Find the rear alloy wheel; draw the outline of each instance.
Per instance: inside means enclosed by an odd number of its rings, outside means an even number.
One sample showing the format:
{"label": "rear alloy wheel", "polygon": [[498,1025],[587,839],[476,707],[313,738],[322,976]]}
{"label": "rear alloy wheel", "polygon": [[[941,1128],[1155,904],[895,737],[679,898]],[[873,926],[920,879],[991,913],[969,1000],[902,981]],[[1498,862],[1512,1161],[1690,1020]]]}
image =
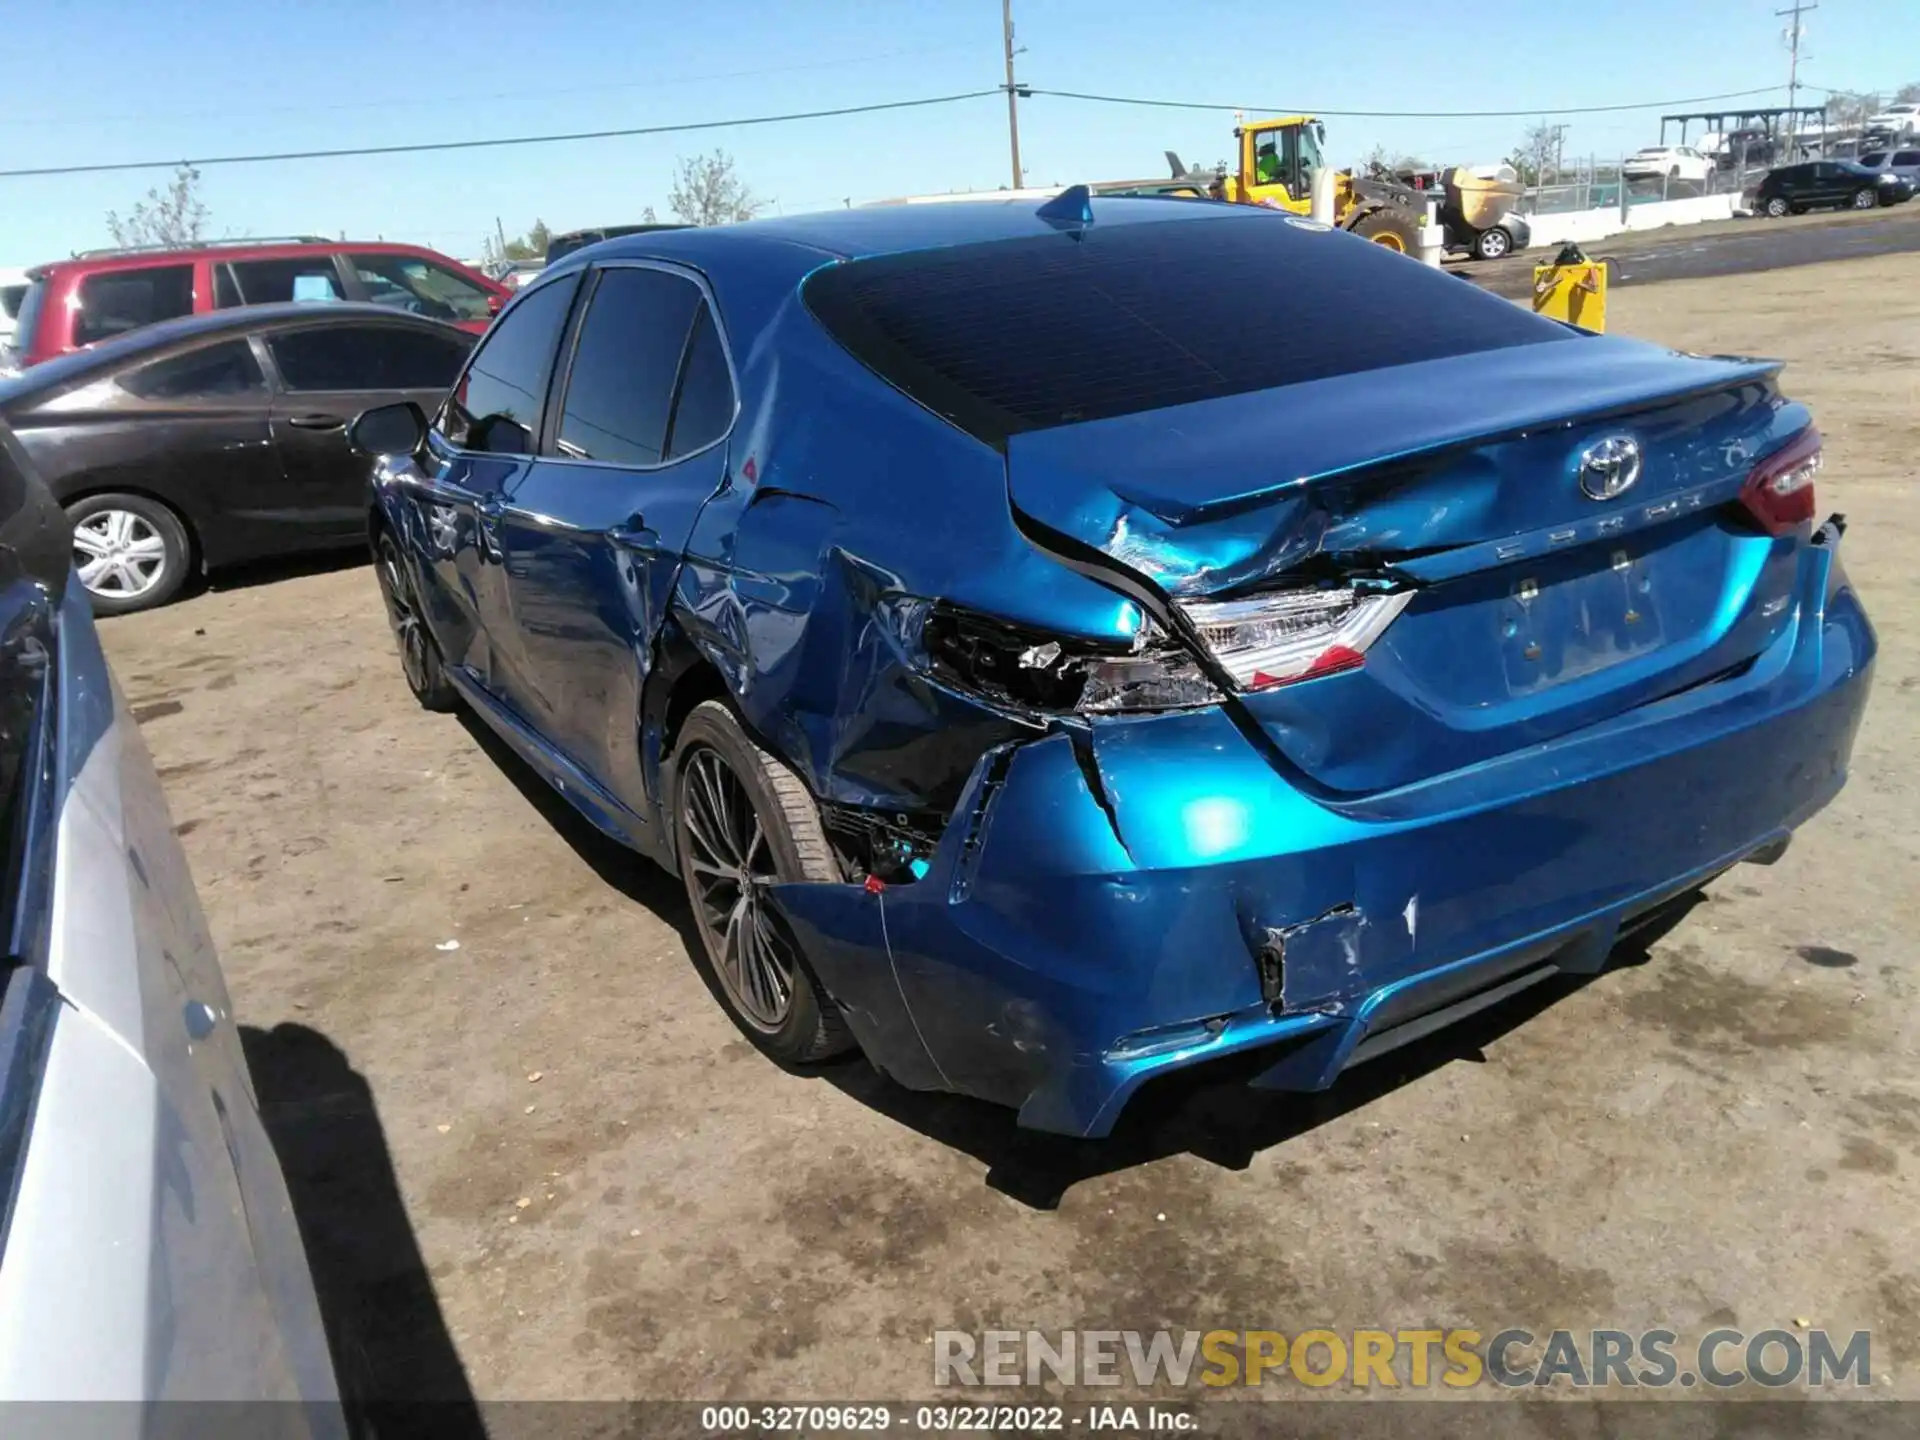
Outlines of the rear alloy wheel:
{"label": "rear alloy wheel", "polygon": [[1851,205],[1854,210],[1870,210],[1876,208],[1879,203],[1879,197],[1877,191],[1870,187],[1863,187],[1852,195]]}
{"label": "rear alloy wheel", "polygon": [[73,564],[97,615],[113,615],[147,609],[172,599],[185,583],[189,572],[190,546],[184,526],[169,507],[142,495],[112,493],[86,497],[66,507],[73,529]]}
{"label": "rear alloy wheel", "polygon": [[449,712],[457,705],[457,694],[445,673],[439,651],[423,620],[397,544],[392,535],[383,531],[376,545],[376,575],[400,655],[404,677],[420,706],[430,711]]}
{"label": "rear alloy wheel", "polygon": [[1404,255],[1417,255],[1420,249],[1421,223],[1411,213],[1389,204],[1370,211],[1351,225],[1351,233]]}
{"label": "rear alloy wheel", "polygon": [[854,1047],[840,1012],[812,976],[784,922],[767,897],[768,887],[785,882],[841,882],[811,796],[796,775],[750,739],[725,704],[711,700],[696,707],[681,729],[672,765],[675,838],[681,872],[711,974],[722,1002],[740,1028],[767,1054],[785,1064],[816,1063]]}
{"label": "rear alloy wheel", "polygon": [[1504,229],[1496,227],[1482,232],[1475,238],[1474,251],[1478,258],[1484,260],[1497,260],[1507,255],[1511,248],[1511,239]]}
{"label": "rear alloy wheel", "polygon": [[1782,218],[1788,215],[1790,210],[1789,202],[1783,198],[1777,196],[1765,201],[1765,213],[1772,218]]}

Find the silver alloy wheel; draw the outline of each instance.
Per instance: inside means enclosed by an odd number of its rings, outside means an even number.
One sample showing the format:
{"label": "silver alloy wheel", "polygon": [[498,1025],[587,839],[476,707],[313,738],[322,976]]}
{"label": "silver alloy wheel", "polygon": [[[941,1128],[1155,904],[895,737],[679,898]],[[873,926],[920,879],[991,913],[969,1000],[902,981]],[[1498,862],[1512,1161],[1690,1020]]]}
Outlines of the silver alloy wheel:
{"label": "silver alloy wheel", "polygon": [[1852,202],[1852,207],[1857,210],[1868,210],[1877,208],[1879,202],[1877,194],[1873,190],[1863,189],[1855,193]]}
{"label": "silver alloy wheel", "polygon": [[740,1013],[757,1028],[774,1034],[791,1012],[794,993],[794,962],[789,946],[764,902],[765,886],[778,881],[771,842],[740,779],[718,752],[702,745],[685,758],[681,791],[688,866],[694,883],[697,917],[718,978]]}
{"label": "silver alloy wheel", "polygon": [[1787,202],[1782,198],[1776,197],[1767,201],[1766,210],[1769,215],[1776,218],[1785,216],[1790,208]]}
{"label": "silver alloy wheel", "polygon": [[74,563],[83,586],[94,594],[115,599],[133,599],[151,592],[161,581],[167,566],[166,542],[158,530],[143,517],[129,510],[109,509],[90,514],[73,524]]}
{"label": "silver alloy wheel", "polygon": [[1509,240],[1504,230],[1494,228],[1483,233],[1479,240],[1480,257],[1484,259],[1492,260],[1504,257],[1509,251]]}

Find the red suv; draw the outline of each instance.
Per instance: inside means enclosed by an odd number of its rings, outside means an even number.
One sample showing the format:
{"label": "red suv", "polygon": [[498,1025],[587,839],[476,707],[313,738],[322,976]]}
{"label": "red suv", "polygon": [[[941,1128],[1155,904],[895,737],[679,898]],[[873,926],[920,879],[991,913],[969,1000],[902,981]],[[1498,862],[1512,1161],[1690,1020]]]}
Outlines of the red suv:
{"label": "red suv", "polygon": [[479,334],[512,292],[483,275],[427,248],[398,244],[329,241],[317,236],[280,240],[239,240],[194,247],[95,251],[40,266],[30,272],[31,286],[19,308],[10,352],[0,356],[0,363],[15,368],[34,364],[160,321],[234,306],[289,301],[365,301],[449,322]]}

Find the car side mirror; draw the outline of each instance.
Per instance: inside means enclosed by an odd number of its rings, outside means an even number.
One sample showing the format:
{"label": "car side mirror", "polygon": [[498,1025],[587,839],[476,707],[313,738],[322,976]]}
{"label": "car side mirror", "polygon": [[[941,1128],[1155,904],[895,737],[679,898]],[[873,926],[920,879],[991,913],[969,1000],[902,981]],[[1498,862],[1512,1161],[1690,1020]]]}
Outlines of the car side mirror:
{"label": "car side mirror", "polygon": [[424,447],[427,425],[422,409],[414,402],[403,402],[369,409],[355,418],[348,429],[349,443],[358,454],[372,457],[414,455]]}

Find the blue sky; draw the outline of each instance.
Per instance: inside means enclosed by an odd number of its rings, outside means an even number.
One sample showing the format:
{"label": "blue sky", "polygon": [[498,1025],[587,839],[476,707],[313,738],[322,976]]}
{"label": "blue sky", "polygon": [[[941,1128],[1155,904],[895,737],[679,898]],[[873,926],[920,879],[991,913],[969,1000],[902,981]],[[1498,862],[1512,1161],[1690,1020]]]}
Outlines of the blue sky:
{"label": "blue sky", "polygon": [[[990,88],[1001,80],[999,0],[704,0],[700,3],[305,0],[72,0],[35,9],[8,68],[0,169],[680,123]],[[1613,0],[1601,5],[1440,5],[1418,0],[1015,0],[1020,79],[1033,86],[1241,104],[1256,112],[1308,109],[1516,109],[1669,99],[1786,83],[1778,0]],[[202,188],[214,234],[313,232],[414,241],[471,257],[498,216],[511,236],[542,216],[556,229],[634,219],[651,203],[664,217],[675,157],[724,145],[754,190],[788,213],[904,194],[1005,184],[1009,170],[1004,99],[991,97],[938,108],[714,132],[413,156],[207,167]],[[1157,173],[1169,147],[1197,164],[1227,156],[1231,116],[1035,98],[1022,104],[1021,141],[1030,185]],[[163,172],[0,180],[0,264],[31,263],[107,242],[105,212],[130,208]],[[1920,0],[1821,0],[1809,23],[1803,81],[1884,91],[1920,78]],[[1447,161],[1498,160],[1519,140],[1527,119],[1327,119],[1333,158],[1355,160],[1377,143]],[[1568,153],[1616,154],[1658,139],[1657,111],[1568,118]]]}

